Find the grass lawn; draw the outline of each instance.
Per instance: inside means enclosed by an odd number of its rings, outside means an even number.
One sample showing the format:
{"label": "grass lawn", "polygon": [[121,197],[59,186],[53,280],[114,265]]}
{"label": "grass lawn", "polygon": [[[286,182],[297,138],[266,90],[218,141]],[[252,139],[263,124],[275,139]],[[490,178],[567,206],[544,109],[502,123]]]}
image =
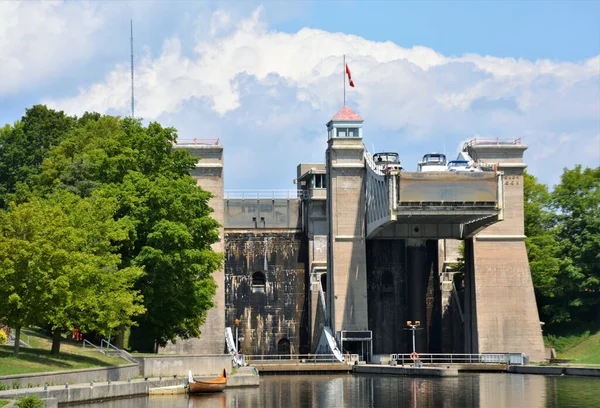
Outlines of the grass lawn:
{"label": "grass lawn", "polygon": [[576,345],[563,351],[563,352],[559,354],[559,358],[571,359],[573,363],[600,364],[600,332],[590,336],[583,341]]}
{"label": "grass lawn", "polygon": [[0,407],[2,407],[8,404],[10,402],[7,400],[0,400]]}
{"label": "grass lawn", "polygon": [[51,340],[40,329],[23,329],[22,338],[26,341],[28,335],[31,348],[20,347],[18,359],[12,355],[13,347],[4,345],[0,346],[0,375],[7,375],[66,370],[120,365],[129,363],[120,357],[106,356],[99,352],[88,348],[82,349],[81,343],[65,340],[61,341],[61,352],[57,355],[50,354]]}

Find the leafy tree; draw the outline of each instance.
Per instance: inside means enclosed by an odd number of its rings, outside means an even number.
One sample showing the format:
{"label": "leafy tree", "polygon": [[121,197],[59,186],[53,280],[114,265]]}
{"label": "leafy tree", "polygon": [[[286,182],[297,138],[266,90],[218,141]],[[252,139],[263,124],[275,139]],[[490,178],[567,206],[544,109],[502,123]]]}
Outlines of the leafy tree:
{"label": "leafy tree", "polygon": [[14,195],[18,190],[20,184],[24,188],[32,176],[38,174],[41,170],[41,164],[52,146],[57,145],[76,124],[75,118],[66,115],[62,112],[52,110],[43,105],[36,105],[26,110],[26,114],[13,126],[7,125],[0,129],[0,207],[5,207],[8,203],[9,195]]}
{"label": "leafy tree", "polygon": [[[49,321],[55,332],[52,351],[58,354],[60,347],[60,332],[75,327],[89,328],[105,332],[119,325],[131,323],[131,317],[144,311],[139,294],[132,289],[133,282],[143,274],[141,268],[131,267],[119,270],[120,256],[114,253],[110,239],[119,239],[128,232],[112,218],[115,206],[110,200],[97,198],[82,199],[65,192],[46,199],[35,199],[28,203],[12,205],[9,211],[3,211],[0,229],[0,320],[15,327],[17,340],[22,326]],[[15,354],[18,355],[19,341],[15,341]]]}
{"label": "leafy tree", "polygon": [[133,324],[132,318],[144,312],[141,295],[132,286],[143,274],[143,269],[138,267],[120,268],[121,258],[112,242],[124,239],[129,231],[126,225],[113,219],[117,204],[113,201],[95,196],[83,199],[68,193],[58,193],[51,197],[52,202],[63,209],[69,226],[75,229],[77,233],[70,242],[70,262],[64,272],[67,278],[68,288],[64,296],[47,311],[45,320],[53,329],[52,353],[59,353],[60,347],[61,333],[76,327],[87,332],[94,331],[107,336],[119,326]]}
{"label": "leafy tree", "polygon": [[152,123],[145,127],[138,121],[107,116],[88,118],[51,151],[44,163],[36,190],[43,194],[57,189],[70,191],[83,197],[94,195],[114,200],[117,204],[115,217],[129,228],[128,236],[114,242],[119,245],[124,265],[144,267],[146,275],[138,280],[135,286],[143,295],[147,313],[137,319],[143,331],[149,335],[157,347],[178,336],[185,338],[199,335],[199,327],[204,321],[207,310],[211,308],[216,286],[211,274],[222,263],[222,256],[212,251],[211,244],[218,240],[217,223],[210,216],[212,210],[208,205],[209,193],[202,190],[188,173],[198,161],[185,151],[172,149],[172,144],[176,138],[175,130]]}
{"label": "leafy tree", "polygon": [[551,193],[531,175],[526,174],[524,183],[526,244],[541,317],[549,324],[548,331],[563,331],[566,322],[570,326],[587,325],[592,321],[600,322],[600,219],[600,168],[582,170],[580,165],[571,170],[565,169],[560,182]]}
{"label": "leafy tree", "polygon": [[559,270],[558,247],[553,229],[555,216],[550,207],[551,198],[546,185],[539,183],[535,177],[525,172],[524,177],[524,224],[526,238],[525,240],[534,287],[541,319],[550,324],[562,321],[566,317],[556,307],[556,299],[562,295],[562,286],[558,284]]}
{"label": "leafy tree", "polygon": [[572,170],[565,169],[560,182],[554,189],[552,193],[552,204],[557,212],[557,221],[556,235],[559,245],[560,272],[561,284],[564,288],[564,295],[561,304],[564,314],[581,322],[595,321],[600,324],[600,166],[594,169],[590,168],[583,169],[579,164]]}
{"label": "leafy tree", "polygon": [[41,202],[35,202],[15,206],[9,211],[1,211],[0,216],[0,322],[15,328],[15,345],[14,354],[18,356],[21,328],[39,322],[45,311],[53,304],[59,302],[61,297],[65,295],[68,283],[65,276],[61,274],[68,257],[64,247],[68,246],[68,241],[73,235],[69,229],[63,227],[66,220],[60,209]]}

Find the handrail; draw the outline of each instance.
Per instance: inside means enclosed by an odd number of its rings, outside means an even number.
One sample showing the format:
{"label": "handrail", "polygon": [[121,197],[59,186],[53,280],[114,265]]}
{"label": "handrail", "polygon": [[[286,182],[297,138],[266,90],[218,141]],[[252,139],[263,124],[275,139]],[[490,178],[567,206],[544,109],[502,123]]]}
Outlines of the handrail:
{"label": "handrail", "polygon": [[291,199],[304,198],[304,190],[286,189],[233,189],[233,190],[224,190],[224,199],[258,199],[262,198],[267,199]]}
{"label": "handrail", "polygon": [[[474,354],[452,353],[427,353],[422,354],[418,353],[418,361],[422,363],[441,364],[507,364],[511,362],[510,354],[519,354],[517,353],[484,353]],[[399,353],[397,354],[390,354],[390,360],[393,361],[401,362],[401,364],[409,364],[414,362],[408,353]]]}
{"label": "handrail", "polygon": [[101,347],[104,347],[105,344],[109,347],[116,351],[118,355],[133,363],[138,364],[139,364],[139,361],[134,358],[131,354],[124,350],[120,349],[112,344],[108,341],[102,338],[101,343]]}
{"label": "handrail", "polygon": [[375,163],[372,157],[369,153],[365,147],[364,157],[366,162],[371,170],[378,175],[379,175],[383,176],[384,174],[382,170],[378,168],[378,167]]}
{"label": "handrail", "polygon": [[249,364],[253,363],[258,364],[274,364],[287,362],[302,363],[315,363],[319,362],[328,363],[339,363],[339,361],[334,354],[278,354],[276,355],[245,355],[246,361]]}
{"label": "handrail", "polygon": [[474,138],[469,141],[465,142],[463,146],[463,150],[474,145],[517,145],[521,144],[521,138],[513,139],[498,139],[500,138],[492,139],[480,139]]}
{"label": "handrail", "polygon": [[219,138],[215,139],[204,139],[195,138],[191,139],[179,139],[173,144],[180,145],[218,145],[220,144],[220,140]]}
{"label": "handrail", "polygon": [[89,341],[85,339],[84,339],[82,343],[82,348],[85,348],[86,343],[90,345],[95,348],[95,349],[103,354],[106,354],[106,352],[101,348],[95,345]]}

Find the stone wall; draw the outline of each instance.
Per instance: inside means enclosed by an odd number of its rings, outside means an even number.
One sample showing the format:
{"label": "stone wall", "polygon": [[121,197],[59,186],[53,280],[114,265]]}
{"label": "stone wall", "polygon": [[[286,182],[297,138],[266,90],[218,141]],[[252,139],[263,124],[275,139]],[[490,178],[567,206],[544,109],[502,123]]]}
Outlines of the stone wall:
{"label": "stone wall", "polygon": [[141,375],[139,364],[128,364],[128,365],[100,368],[84,369],[42,373],[5,376],[0,376],[0,382],[12,387],[13,383],[19,383],[23,389],[30,384],[43,386],[45,384],[57,384],[55,385],[70,383],[88,383],[91,381],[112,381],[125,380]]}
{"label": "stone wall", "polygon": [[300,353],[309,353],[309,318],[307,293],[308,277],[306,269],[307,252],[303,233],[298,230],[283,230],[271,229],[241,230],[225,229],[225,253],[226,325],[231,327],[235,338],[235,318],[242,320],[239,326],[240,349],[242,353],[250,355]]}
{"label": "stone wall", "polygon": [[367,285],[368,297],[369,329],[373,331],[373,354],[386,354],[407,352],[407,331],[402,330],[407,319],[407,294],[405,264],[405,249],[404,240],[367,240]]}

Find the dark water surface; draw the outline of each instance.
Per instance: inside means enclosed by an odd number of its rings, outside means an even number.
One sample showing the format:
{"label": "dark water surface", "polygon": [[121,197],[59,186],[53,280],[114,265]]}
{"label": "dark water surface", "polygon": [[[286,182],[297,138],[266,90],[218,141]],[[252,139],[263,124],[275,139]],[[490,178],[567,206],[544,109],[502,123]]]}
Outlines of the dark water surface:
{"label": "dark water surface", "polygon": [[261,387],[230,389],[220,394],[191,396],[183,395],[142,397],[79,405],[88,408],[176,408],[265,407],[282,408],[305,407],[460,407],[507,407],[511,408],[526,407],[600,407],[600,378],[483,373],[479,374],[465,374],[452,378],[419,378],[373,375],[295,375],[261,376]]}

